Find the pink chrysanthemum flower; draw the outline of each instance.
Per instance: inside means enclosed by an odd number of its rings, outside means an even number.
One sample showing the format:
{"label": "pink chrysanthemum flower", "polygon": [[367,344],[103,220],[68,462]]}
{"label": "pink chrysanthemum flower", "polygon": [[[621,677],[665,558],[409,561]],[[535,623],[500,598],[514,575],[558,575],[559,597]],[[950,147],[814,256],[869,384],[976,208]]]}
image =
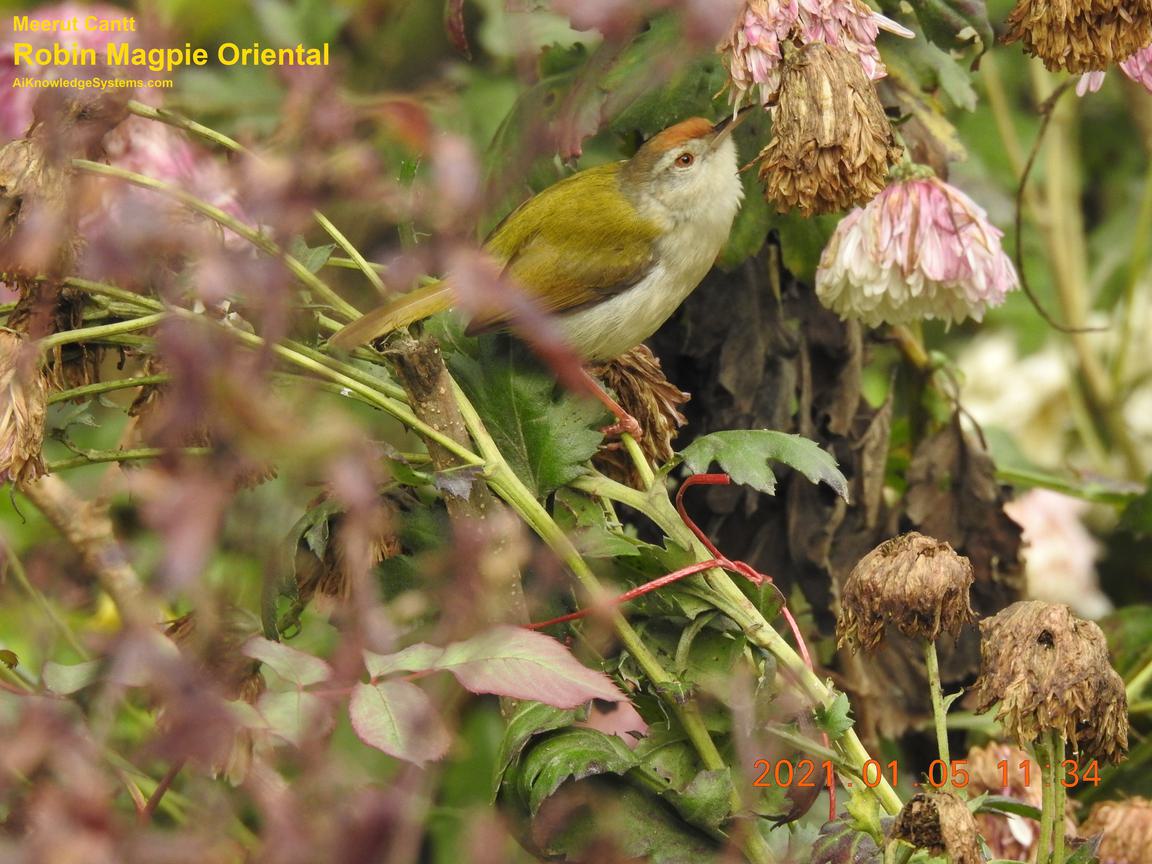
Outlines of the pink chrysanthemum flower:
{"label": "pink chrysanthemum flower", "polygon": [[822,303],[844,318],[856,319],[872,327],[934,318],[953,323],[970,318],[981,320],[986,309],[1001,304],[1007,293],[1019,285],[1015,269],[1001,246],[1002,232],[989,222],[984,211],[963,192],[918,168],[906,178],[891,183],[864,208],[857,208],[841,221],[824,251],[816,275],[816,292]]}
{"label": "pink chrysanthemum flower", "polygon": [[779,87],[785,47],[790,42],[798,46],[819,42],[849,50],[858,57],[868,77],[873,80],[883,78],[887,73],[875,44],[880,29],[905,37],[913,37],[913,33],[896,22],[874,11],[862,0],[748,0],[727,41],[719,49],[726,54],[732,85],[732,102],[738,106],[749,91],[759,88],[760,103],[769,103]]}
{"label": "pink chrysanthemum flower", "polygon": [[[1128,78],[1142,85],[1147,91],[1152,92],[1152,44],[1136,52],[1118,64],[1120,68]],[[1077,85],[1076,91],[1079,96],[1083,96],[1090,92],[1097,92],[1102,85],[1106,75],[1105,71],[1094,71],[1083,74]]]}

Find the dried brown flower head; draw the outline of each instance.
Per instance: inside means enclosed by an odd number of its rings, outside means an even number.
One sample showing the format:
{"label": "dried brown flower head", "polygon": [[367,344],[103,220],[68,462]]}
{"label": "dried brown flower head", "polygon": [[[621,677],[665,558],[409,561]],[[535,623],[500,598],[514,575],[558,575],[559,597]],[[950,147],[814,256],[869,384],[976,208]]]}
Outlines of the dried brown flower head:
{"label": "dried brown flower head", "polygon": [[380,496],[378,506],[371,516],[375,530],[367,533],[356,531],[349,537],[344,525],[345,515],[339,506],[326,493],[311,503],[310,510],[318,515],[311,528],[302,533],[298,542],[295,562],[298,602],[303,607],[317,594],[343,601],[352,596],[349,580],[349,544],[363,542],[367,548],[362,550],[368,565],[372,566],[401,554],[402,548],[396,528],[400,507],[399,502],[386,494]]}
{"label": "dried brown flower head", "polygon": [[[616,397],[618,403],[637,420],[644,434],[638,445],[652,464],[663,465],[675,455],[672,443],[686,419],[679,409],[690,399],[690,395],[680,390],[665,377],[659,360],[646,345],[641,345],[612,360],[592,367],[591,371]],[[636,479],[631,459],[620,449],[602,449],[595,459],[597,467],[609,475],[627,482]]]}
{"label": "dried brown flower head", "polygon": [[[1041,768],[1029,752],[1012,745],[993,741],[982,747],[972,747],[967,756],[967,767],[971,779],[966,789],[970,797],[985,793],[1008,797],[1040,809],[1042,802]],[[1021,816],[988,812],[973,814],[980,832],[994,859],[1027,861],[1035,857],[1039,832],[1039,823]],[[1076,802],[1068,798],[1065,803],[1065,837],[1077,837],[1075,813]]]}
{"label": "dried brown flower head", "polygon": [[1008,29],[1003,42],[1023,41],[1025,52],[1040,59],[1049,70],[1063,69],[1076,73],[1100,70],[1126,59],[1152,42],[1152,0],[1019,0],[1006,22]]}
{"label": "dried brown flower head", "polygon": [[854,567],[844,585],[837,631],[839,644],[847,643],[871,651],[881,642],[886,625],[892,624],[908,637],[934,641],[945,631],[956,637],[965,625],[975,619],[969,603],[969,594],[973,579],[973,568],[968,558],[958,555],[949,544],[914,531],[881,543]]}
{"label": "dried brown flower head", "polygon": [[45,383],[37,362],[35,349],[27,345],[22,335],[0,328],[0,485],[10,482],[20,485],[33,481],[44,473],[41,452],[46,414]]}
{"label": "dried brown flower head", "polygon": [[260,632],[258,624],[250,615],[237,607],[226,605],[211,616],[212,620],[206,621],[204,615],[190,612],[168,623],[164,632],[185,654],[190,656],[207,675],[219,684],[225,698],[242,700],[252,705],[263,692],[265,685],[259,662],[245,655],[241,649],[250,638]]}
{"label": "dried brown flower head", "polygon": [[925,849],[936,855],[943,855],[953,864],[984,864],[979,844],[979,833],[975,821],[966,803],[952,792],[942,791],[933,793],[919,793],[910,799],[897,816],[889,839],[906,841],[917,849]]}
{"label": "dried brown flower head", "polygon": [[1096,623],[1077,618],[1067,606],[1035,601],[1020,601],[982,622],[981,673],[974,690],[978,713],[986,711],[999,700],[1000,706],[996,718],[1022,747],[1034,742],[1044,730],[1060,730],[1073,747],[1087,756],[1118,761],[1127,750],[1127,701],[1123,681],[1110,665],[1106,640]]}
{"label": "dried brown flower head", "polygon": [[1081,835],[1088,838],[1099,835],[1101,839],[1097,852],[1097,857],[1101,864],[1152,864],[1152,802],[1140,797],[1135,797],[1122,801],[1105,801],[1095,805],[1081,827]]}
{"label": "dried brown flower head", "polygon": [[815,42],[800,49],[786,61],[773,128],[773,137],[761,154],[760,178],[766,185],[766,196],[775,201],[782,212],[794,206],[805,215],[839,212],[870,200],[884,188],[889,167],[902,151],[895,143],[890,126],[872,82],[866,76],[857,58],[843,49]]}

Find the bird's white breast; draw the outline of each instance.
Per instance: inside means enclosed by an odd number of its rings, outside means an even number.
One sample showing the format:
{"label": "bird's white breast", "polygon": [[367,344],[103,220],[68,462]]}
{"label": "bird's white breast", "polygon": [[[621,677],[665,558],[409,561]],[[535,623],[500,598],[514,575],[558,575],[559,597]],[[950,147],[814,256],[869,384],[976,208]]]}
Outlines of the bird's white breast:
{"label": "bird's white breast", "polygon": [[737,171],[735,146],[728,137],[707,161],[690,189],[683,190],[684,199],[671,206],[656,200],[650,201],[643,214],[664,226],[665,234],[656,241],[656,264],[650,273],[634,286],[593,306],[559,317],[558,322],[569,344],[589,360],[603,360],[617,357],[649,338],[675,311],[707,274],[728,237],[744,192]]}

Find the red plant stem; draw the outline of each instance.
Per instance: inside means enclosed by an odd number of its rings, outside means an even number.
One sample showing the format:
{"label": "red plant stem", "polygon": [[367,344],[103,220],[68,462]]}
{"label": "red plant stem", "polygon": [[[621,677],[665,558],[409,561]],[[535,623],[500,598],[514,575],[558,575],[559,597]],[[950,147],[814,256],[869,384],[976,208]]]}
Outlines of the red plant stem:
{"label": "red plant stem", "polygon": [[185,760],[181,759],[174,763],[160,781],[144,806],[138,814],[139,821],[144,825],[149,822],[157,809],[161,800],[173,783],[185,764]]}

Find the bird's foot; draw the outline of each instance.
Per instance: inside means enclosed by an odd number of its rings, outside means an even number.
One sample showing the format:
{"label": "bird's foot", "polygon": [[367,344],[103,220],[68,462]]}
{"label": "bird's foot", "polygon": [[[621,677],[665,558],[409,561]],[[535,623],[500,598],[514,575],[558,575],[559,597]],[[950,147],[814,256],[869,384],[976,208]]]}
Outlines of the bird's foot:
{"label": "bird's foot", "polygon": [[601,429],[601,433],[607,437],[615,437],[624,434],[630,435],[634,440],[639,441],[643,438],[644,434],[642,428],[638,422],[633,416],[626,414],[622,414],[616,422]]}

